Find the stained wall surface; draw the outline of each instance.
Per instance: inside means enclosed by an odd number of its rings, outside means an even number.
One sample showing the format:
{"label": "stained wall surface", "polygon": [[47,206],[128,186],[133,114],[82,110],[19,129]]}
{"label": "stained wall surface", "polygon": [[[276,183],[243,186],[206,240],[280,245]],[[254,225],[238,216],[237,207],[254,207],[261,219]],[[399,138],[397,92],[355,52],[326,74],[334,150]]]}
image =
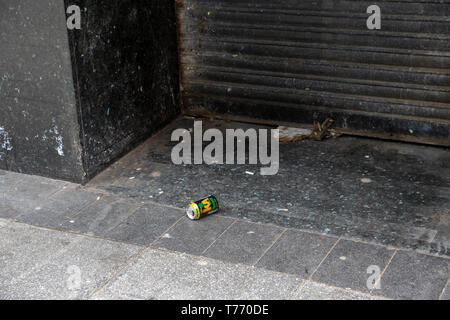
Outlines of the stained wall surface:
{"label": "stained wall surface", "polygon": [[81,135],[81,143],[83,147],[83,161],[88,178],[92,177],[114,160],[134,147],[162,127],[179,114],[179,91],[178,60],[174,1],[158,0],[149,1],[123,0],[71,0],[66,2],[66,6],[76,4],[81,8],[82,20],[81,30],[69,31],[76,90],[80,115]]}
{"label": "stained wall surface", "polygon": [[3,169],[75,181],[82,181],[84,175],[82,166],[76,103],[71,66],[71,62],[66,25],[64,1],[0,0],[0,169]]}
{"label": "stained wall surface", "polygon": [[[115,0],[103,1],[83,0],[65,1],[0,0],[0,169],[9,170],[78,182],[85,182],[159,129],[179,114],[178,63],[174,2],[161,0],[149,1]],[[66,8],[75,4],[81,8],[81,29],[68,30],[66,23]]]}

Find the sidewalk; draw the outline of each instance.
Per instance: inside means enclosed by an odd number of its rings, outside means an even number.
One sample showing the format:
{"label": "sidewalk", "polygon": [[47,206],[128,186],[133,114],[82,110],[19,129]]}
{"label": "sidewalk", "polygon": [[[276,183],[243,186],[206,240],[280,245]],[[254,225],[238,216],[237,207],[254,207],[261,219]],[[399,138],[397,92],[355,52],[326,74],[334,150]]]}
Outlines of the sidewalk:
{"label": "sidewalk", "polygon": [[[275,299],[450,299],[450,259],[446,256],[439,256],[311,232],[265,224],[247,222],[241,219],[218,215],[196,222],[186,219],[182,209],[129,198],[123,198],[104,191],[53,180],[0,171],[0,299]],[[368,269],[376,265],[381,272],[381,289],[367,289]]]}

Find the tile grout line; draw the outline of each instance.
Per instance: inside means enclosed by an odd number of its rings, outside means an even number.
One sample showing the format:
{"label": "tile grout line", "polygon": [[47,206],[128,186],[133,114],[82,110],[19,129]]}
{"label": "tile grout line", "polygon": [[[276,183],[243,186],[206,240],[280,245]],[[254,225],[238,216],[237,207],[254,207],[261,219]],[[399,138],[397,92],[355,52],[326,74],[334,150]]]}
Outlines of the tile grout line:
{"label": "tile grout line", "polygon": [[133,210],[132,210],[130,214],[126,216],[122,219],[116,224],[112,227],[104,231],[104,234],[105,236],[110,232],[122,224],[129,218],[135,214],[139,209],[143,207],[143,205],[139,205]]}
{"label": "tile grout line", "polygon": [[[71,220],[71,219],[75,218],[80,215],[83,211],[91,206],[96,202],[100,200],[94,200],[86,203],[77,209],[79,210],[75,210],[64,217]],[[12,218],[12,221],[35,227],[47,228],[51,230],[61,231],[62,232],[66,231],[66,229],[57,229],[57,227],[51,228],[53,227],[48,226],[44,226],[26,223],[19,220],[17,219],[23,214],[19,214]],[[61,225],[58,227],[62,227],[62,223]],[[69,229],[69,231],[74,231],[70,229]],[[50,199],[50,197],[46,199]]]}
{"label": "tile grout line", "polygon": [[438,300],[442,301],[444,294],[445,293],[447,288],[449,288],[450,290],[450,277],[449,277],[446,284],[443,289],[438,299]]}
{"label": "tile grout line", "polygon": [[[338,236],[327,234],[312,230],[294,228],[290,227],[283,227],[279,225],[272,223],[265,223],[249,221],[242,219],[234,217],[228,216],[223,216],[223,217],[254,224],[272,226],[280,228],[285,228],[296,231],[311,234],[322,236],[329,238],[338,239],[366,244],[376,246],[383,247],[389,250],[395,250],[409,252],[415,252],[424,255],[441,258],[445,259],[450,260],[450,256],[440,255],[441,254],[432,253],[421,250],[416,250],[409,248],[403,248],[363,240]],[[145,200],[140,202],[139,199],[127,198],[122,197],[119,195],[109,192],[105,190],[87,186],[85,187],[81,187],[89,192],[95,192],[99,193],[103,195],[108,195],[117,197],[120,199],[126,199],[138,202],[142,204],[153,204],[161,207],[165,207],[181,211],[184,211],[184,209],[159,203],[152,201]]]}
{"label": "tile grout line", "polygon": [[[407,251],[416,252],[419,254],[441,258],[450,259],[447,257],[411,249],[407,248],[392,248],[394,247],[360,240],[340,237],[335,245],[341,240],[348,240],[353,242],[357,242],[364,243],[370,245],[385,247],[395,251],[392,256],[390,260],[384,269],[379,279],[381,280],[382,277],[388,268],[392,261],[399,252]],[[331,235],[327,235],[321,234],[317,232],[299,229],[289,228],[290,229],[302,232],[313,234],[319,234],[326,237],[331,238],[338,238]],[[243,220],[231,217],[225,217],[228,218],[235,219],[237,221],[243,221],[253,223],[253,222]],[[450,279],[449,279],[444,287],[441,297],[445,291],[446,287],[450,284],[448,284]],[[306,280],[302,285],[300,291],[302,290],[309,280]],[[154,203],[157,205],[163,207],[168,207],[158,203]],[[96,201],[94,201],[85,206],[91,206]],[[320,266],[314,271],[311,277],[315,274]],[[54,193],[55,194],[63,190],[64,187]],[[138,202],[137,199],[130,199],[134,201]],[[273,225],[268,223],[262,225]],[[98,237],[99,240],[104,238]],[[372,289],[371,294],[374,290],[376,289]],[[118,195],[112,194],[114,196]],[[147,203],[152,203],[151,201]],[[181,210],[183,209],[175,208]],[[325,256],[324,260],[327,258]],[[322,260],[321,264],[324,262]],[[55,230],[62,231],[57,229]],[[177,222],[179,222],[180,218]]]}
{"label": "tile grout line", "polygon": [[305,286],[306,284],[309,280],[303,279],[302,278],[302,282],[295,291],[292,292],[290,296],[293,299],[295,299],[295,297],[299,297],[298,296]]}
{"label": "tile grout line", "polygon": [[[111,239],[103,238],[98,236],[94,236],[81,233],[77,233],[72,231],[61,230],[48,227],[41,227],[19,222],[12,222],[15,223],[28,226],[39,229],[70,234],[93,239],[96,240],[101,240],[114,243],[130,245],[140,249],[135,258],[136,259],[139,253],[143,253],[148,250],[154,250],[167,253],[185,255],[193,258],[197,259],[201,256],[193,255],[188,253],[175,251],[163,248],[156,247],[152,246],[143,246]],[[288,275],[302,280],[302,283],[298,289],[302,289],[306,283],[310,282],[311,283],[321,284],[338,289],[345,290],[349,290],[342,287],[338,287],[324,282],[320,282],[312,280],[308,280],[300,279],[297,274],[287,273],[279,271],[256,267],[256,268],[277,274]],[[248,265],[232,263],[229,264],[237,266],[240,265],[247,267],[252,267]],[[350,289],[350,291],[367,295],[371,294],[360,292],[356,290]],[[89,296],[91,297],[103,288],[101,287]],[[390,298],[375,295],[371,295],[372,296],[385,299],[389,299]],[[218,262],[221,260],[205,257],[203,257]],[[291,294],[291,295],[295,294],[298,290]],[[173,226],[166,230],[170,230]],[[184,217],[180,217],[179,221],[180,220]],[[130,260],[134,258],[131,256]],[[124,270],[126,266],[121,269]],[[102,287],[106,286],[106,284],[102,286]],[[235,219],[236,221],[240,220]]]}
{"label": "tile grout line", "polygon": [[116,197],[120,199],[125,199],[137,202],[144,205],[147,204],[152,204],[165,208],[169,208],[180,211],[185,211],[185,209],[177,207],[159,203],[154,201],[138,199],[139,198],[132,198],[128,197],[128,198],[109,192],[104,190],[92,187],[84,187],[84,191],[85,190],[89,192],[93,192],[102,194],[104,196],[111,196]]}
{"label": "tile grout line", "polygon": [[[420,250],[416,250],[409,248],[402,248],[376,243],[371,242],[358,239],[343,237],[338,237],[333,235],[325,234],[316,231],[303,229],[293,228],[287,228],[287,229],[299,232],[310,234],[317,235],[329,238],[350,241],[369,245],[382,247],[391,250],[396,250],[404,252],[414,252],[422,255],[439,258],[443,259],[450,260],[450,256],[448,256],[427,252]],[[154,202],[150,201],[139,201],[136,199],[132,199],[119,196],[103,190],[91,187],[82,187],[81,189],[89,192],[93,192],[101,194],[103,196],[113,196],[119,199],[128,200],[134,201],[141,204],[153,204],[164,208],[165,207],[170,208],[181,211],[185,211],[183,209]],[[234,217],[226,216],[222,216],[226,218],[244,222],[256,224],[276,227],[280,228],[280,226],[272,223],[263,223],[248,221]],[[80,214],[82,210],[86,209],[92,205],[97,201],[94,200],[81,208],[68,218],[76,218]],[[19,222],[19,220],[13,219],[14,221]],[[61,189],[56,192],[62,191]],[[56,229],[60,231],[62,230]]]}
{"label": "tile grout line", "polygon": [[78,236],[84,237],[96,240],[101,240],[115,243],[134,246],[140,248],[145,248],[145,246],[133,243],[120,241],[120,240],[111,239],[100,236],[84,233],[83,232],[66,229],[58,229],[57,227],[45,226],[40,226],[31,224],[24,222],[13,220],[9,220],[13,223],[38,229],[43,230],[68,234]]}
{"label": "tile grout line", "polygon": [[141,202],[144,204],[151,204],[165,208],[167,208],[174,209],[174,210],[186,212],[186,210],[181,208],[164,204],[161,204],[154,201],[152,201],[146,200]]}
{"label": "tile grout line", "polygon": [[60,192],[64,190],[68,189],[68,187],[69,183],[65,183],[61,188],[47,196],[45,199],[46,200],[47,200],[54,196]]}
{"label": "tile grout line", "polygon": [[[43,206],[43,205],[46,201],[51,200],[52,197],[62,191],[67,189],[67,186],[71,183],[67,182],[66,182],[59,188],[55,191],[46,196],[43,197],[45,198],[39,199],[37,201],[38,206]],[[3,192],[5,198],[6,198],[7,192]]]}
{"label": "tile grout line", "polygon": [[127,261],[124,264],[120,269],[116,272],[102,285],[101,285],[89,295],[88,294],[87,300],[90,300],[94,295],[98,293],[103,289],[114,279],[124,270],[140,257],[149,249],[145,247],[140,250],[133,256]]}
{"label": "tile grout line", "polygon": [[262,254],[252,266],[255,267],[269,251],[269,250],[273,248],[274,246],[282,237],[289,229],[288,228],[284,228],[284,230],[275,238],[270,246],[267,249],[266,248]]}
{"label": "tile grout line", "polygon": [[376,289],[377,285],[381,284],[381,281],[383,276],[387,270],[393,260],[394,259],[398,252],[398,250],[396,249],[389,260],[384,269],[380,275],[378,279],[375,283],[373,287],[370,291],[370,292],[368,293],[373,294],[374,290]]}
{"label": "tile grout line", "polygon": [[87,203],[78,210],[73,212],[74,213],[67,218],[72,219],[73,219],[78,217],[83,211],[89,208],[95,203],[100,200],[94,200],[92,201]]}
{"label": "tile grout line", "polygon": [[67,218],[71,219],[76,218],[85,210],[89,208],[95,203],[101,200],[101,198],[99,199],[98,195],[96,199],[96,200],[91,201],[87,203],[78,210],[73,212],[73,214],[68,217]]}
{"label": "tile grout line", "polygon": [[234,220],[217,238],[199,255],[202,256],[218,241],[233,225],[237,223],[238,220]]}
{"label": "tile grout line", "polygon": [[[283,272],[275,270],[266,269],[262,267],[255,267],[256,269],[263,270],[270,273],[281,275],[286,275],[298,279],[302,282],[299,287],[301,289],[308,283],[312,283],[326,286],[341,290],[354,292],[363,295],[382,299],[387,300],[393,300],[387,297],[376,295],[371,294],[353,289],[346,288],[337,286],[329,283],[316,281],[312,280],[306,280],[301,278],[296,274]],[[218,262],[222,262],[214,258],[204,257],[206,256],[200,256],[184,252],[175,251],[165,248],[151,247],[151,249],[164,253],[169,253],[177,255],[181,255],[189,257],[195,259],[204,258],[213,261]],[[231,265],[236,266],[240,266],[250,268],[252,268],[252,266],[245,264],[239,263],[227,262]],[[291,297],[302,290],[295,290],[290,296]]]}
{"label": "tile grout line", "polygon": [[316,268],[309,277],[304,280],[304,281],[297,289],[293,294],[293,296],[297,296],[301,291],[304,287],[308,281],[312,281],[312,278],[322,264],[331,253],[340,241],[341,239],[340,237],[334,244]]}
{"label": "tile grout line", "polygon": [[[423,255],[445,259],[450,260],[450,256],[442,255],[436,253],[432,253],[421,250],[417,250],[409,248],[402,248],[384,244],[367,241],[359,239],[340,236],[329,234],[325,234],[318,231],[303,229],[292,227],[285,227],[272,223],[265,223],[250,221],[243,219],[230,216],[222,216],[222,217],[244,222],[249,223],[275,227],[280,228],[285,228],[291,230],[320,236],[333,239],[337,239],[365,244],[375,246],[381,247],[385,248],[389,250],[395,250],[409,252],[415,252]],[[130,200],[145,204],[153,204],[164,208],[164,207],[173,209],[181,211],[184,211],[184,209],[159,203],[154,201],[139,201],[139,199],[132,199]],[[96,192],[106,195],[115,196],[121,199],[131,199],[129,198],[124,198],[120,196],[110,192],[92,187],[84,188],[89,191]]]}
{"label": "tile grout line", "polygon": [[105,196],[107,195],[111,195],[111,193],[105,190],[91,187],[85,186],[80,187],[87,192],[98,193],[99,193]]}
{"label": "tile grout line", "polygon": [[181,216],[159,236],[152,242],[146,247],[149,248],[153,248],[153,245],[157,242],[162,239],[162,237],[166,234],[180,222],[184,217],[184,215]]}
{"label": "tile grout line", "polygon": [[332,252],[341,240],[341,238],[339,238],[334,244],[325,256],[321,261],[314,271],[312,273],[307,279],[312,281],[313,276],[317,273],[318,270],[326,259],[327,259]]}

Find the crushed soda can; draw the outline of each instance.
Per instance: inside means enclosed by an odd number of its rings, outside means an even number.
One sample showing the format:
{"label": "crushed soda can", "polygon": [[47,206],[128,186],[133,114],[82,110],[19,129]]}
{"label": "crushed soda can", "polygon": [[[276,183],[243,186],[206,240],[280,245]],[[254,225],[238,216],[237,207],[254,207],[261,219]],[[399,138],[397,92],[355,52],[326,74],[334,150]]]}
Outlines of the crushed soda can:
{"label": "crushed soda can", "polygon": [[195,202],[190,203],[186,210],[188,218],[192,220],[199,220],[207,216],[215,214],[219,211],[219,204],[217,198],[212,195],[211,196]]}

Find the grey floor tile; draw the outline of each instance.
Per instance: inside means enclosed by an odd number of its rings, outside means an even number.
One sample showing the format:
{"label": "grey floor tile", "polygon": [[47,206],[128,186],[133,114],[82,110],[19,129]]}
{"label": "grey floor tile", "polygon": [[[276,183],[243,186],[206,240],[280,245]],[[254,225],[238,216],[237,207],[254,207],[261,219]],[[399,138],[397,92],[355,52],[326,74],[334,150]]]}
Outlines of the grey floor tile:
{"label": "grey floor tile", "polygon": [[274,241],[283,231],[283,228],[240,221],[236,223],[228,230],[209,248],[205,254],[205,256],[216,259],[234,263],[242,263],[251,265],[255,264],[258,260]]}
{"label": "grey floor tile", "polygon": [[60,228],[63,223],[79,212],[85,207],[95,201],[100,195],[98,194],[87,192],[79,188],[65,188],[58,192],[39,204],[35,204],[32,210],[27,210],[15,217],[16,220],[33,225],[45,227]]}
{"label": "grey floor tile", "polygon": [[19,193],[15,193],[15,189],[13,186],[9,186],[7,192],[0,192],[0,218],[15,219],[20,215],[32,212],[44,202],[48,199],[45,197],[42,198],[38,197],[31,199],[25,197]]}
{"label": "grey floor tile", "polygon": [[[450,242],[439,241],[439,232],[433,240],[435,233],[450,226],[448,218],[449,196],[448,168],[444,165],[450,162],[450,150],[352,137],[342,137],[338,140],[328,140],[319,145],[309,140],[298,143],[285,143],[280,145],[280,160],[283,164],[276,176],[261,176],[256,166],[175,166],[170,159],[170,134],[176,128],[192,128],[193,119],[179,118],[128,156],[124,157],[119,163],[103,173],[91,184],[118,195],[131,194],[145,201],[153,194],[154,201],[163,204],[169,201],[178,206],[185,207],[186,198],[201,194],[213,193],[219,196],[222,208],[221,215],[247,219],[254,222],[271,223],[288,227],[353,238],[375,243],[387,244],[394,247],[415,248],[426,251],[437,251],[437,246],[442,254],[450,255]],[[205,120],[203,126],[224,129],[240,127],[245,130],[252,125],[230,122]],[[199,177],[212,183],[198,184]],[[362,183],[362,178],[370,178],[371,183]],[[253,171],[255,175],[247,175],[245,171]],[[158,195],[160,187],[165,193]],[[324,157],[327,161],[316,161]],[[349,154],[349,147],[355,152]],[[422,172],[425,166],[428,173]],[[137,172],[138,166],[142,171]]]}
{"label": "grey floor tile", "polygon": [[99,196],[102,197],[100,193],[91,192],[87,191],[80,187],[74,186],[76,187],[65,187],[61,190],[50,197],[50,199],[56,200],[66,204],[66,206],[70,206],[76,209],[77,208],[81,207],[90,203],[96,201]]}
{"label": "grey floor tile", "polygon": [[18,277],[22,274],[30,270],[37,265],[43,265],[54,255],[63,250],[66,245],[70,242],[70,237],[64,234],[48,231],[17,223],[12,223],[0,229],[0,288],[4,287],[5,284]]}
{"label": "grey floor tile", "polygon": [[450,275],[450,260],[442,258],[420,254],[415,252],[405,251],[400,251],[394,258],[381,279],[381,290],[377,290],[376,293],[394,299],[438,299]]}
{"label": "grey floor tile", "polygon": [[225,264],[219,261],[201,257],[194,257],[182,254],[149,249],[134,262],[126,268],[99,293],[104,296],[115,296],[136,297],[142,299],[158,299],[207,300],[212,299],[243,300],[250,299],[254,300],[265,299],[277,300],[290,298],[301,284],[302,280],[295,277],[242,265]]}
{"label": "grey floor tile", "polygon": [[121,199],[114,197],[107,196],[85,208],[80,213],[73,217],[66,219],[62,225],[62,229],[97,236],[103,236],[121,223],[134,213],[138,208],[140,204],[136,202],[126,199]]}
{"label": "grey floor tile", "polygon": [[313,301],[322,300],[383,300],[382,298],[376,297],[366,294],[361,293],[347,289],[343,289],[309,281],[304,284],[304,286],[298,294],[295,299],[300,300],[315,300]]}
{"label": "grey floor tile", "polygon": [[104,237],[124,242],[147,246],[156,240],[178,220],[186,214],[183,211],[157,205],[153,204],[147,204],[139,209],[125,221],[106,234]]}
{"label": "grey floor tile", "polygon": [[289,230],[279,240],[267,253],[256,266],[267,269],[286,273],[295,274],[306,279],[311,275],[338,239],[329,237],[301,232],[293,230]]}
{"label": "grey floor tile", "polygon": [[219,217],[221,216],[214,215],[198,221],[190,221],[187,217],[179,222],[164,236],[154,244],[154,246],[180,252],[185,252],[190,254],[199,255],[205,250],[233,223],[234,219]]}
{"label": "grey floor tile", "polygon": [[24,174],[11,173],[5,176],[6,183],[3,187],[6,197],[12,200],[21,199],[19,200],[39,201],[44,200],[59,190],[63,188],[66,182],[62,181],[49,179],[37,176],[24,175]]}
{"label": "grey floor tile", "polygon": [[39,202],[35,202],[33,203],[29,201],[14,201],[3,197],[0,201],[0,218],[9,219],[17,218],[21,214],[33,212],[34,208],[39,207]]}
{"label": "grey floor tile", "polygon": [[83,236],[36,228],[31,226],[12,223],[8,228],[0,229],[0,233],[2,240],[0,244],[0,266],[2,271],[0,275],[0,299],[86,299],[99,288],[133,257],[140,252],[140,248],[136,246],[89,238]]}
{"label": "grey floor tile", "polygon": [[333,285],[338,287],[347,288],[363,292],[370,292],[368,284],[368,281],[372,274],[368,267],[375,267],[382,272],[395,251],[386,249],[385,247],[346,240],[341,240],[322,264],[314,275],[312,280],[319,282]]}

